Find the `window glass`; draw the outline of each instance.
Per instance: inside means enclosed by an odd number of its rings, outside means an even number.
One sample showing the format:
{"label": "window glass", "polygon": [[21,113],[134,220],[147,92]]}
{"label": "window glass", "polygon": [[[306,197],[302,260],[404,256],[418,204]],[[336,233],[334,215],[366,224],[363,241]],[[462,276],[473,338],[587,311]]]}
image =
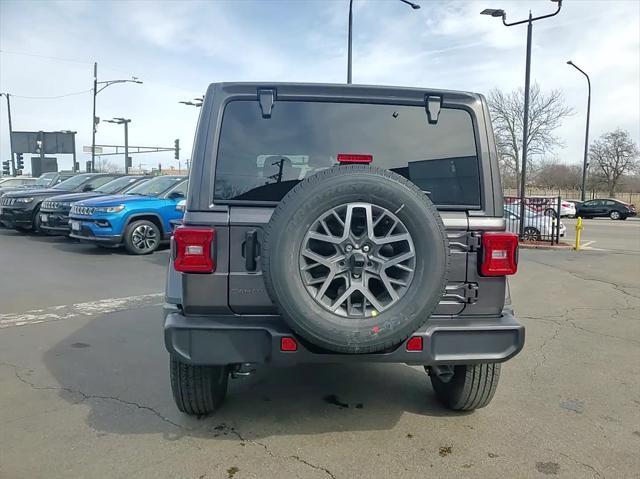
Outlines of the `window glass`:
{"label": "window glass", "polygon": [[411,180],[430,195],[435,204],[480,207],[480,180],[472,118],[465,110],[442,109],[437,125],[428,124],[425,107],[375,104],[279,101],[274,104],[271,118],[263,118],[257,101],[232,101],[225,108],[222,124],[216,168],[214,200],[241,200],[278,201],[302,179],[337,164],[337,154],[342,153],[373,154],[373,165],[391,170]]}
{"label": "window glass", "polygon": [[131,184],[138,181],[139,177],[132,177],[128,176],[114,179],[111,178],[107,183],[94,190],[99,193],[109,194],[113,194],[121,191]]}
{"label": "window glass", "polygon": [[114,177],[110,176],[101,176],[95,178],[88,182],[86,186],[90,186],[94,189],[95,189],[108,183],[112,181],[113,181]]}
{"label": "window glass", "polygon": [[616,202],[611,200],[605,200],[604,202],[606,206],[615,206],[616,204]]}
{"label": "window glass", "polygon": [[52,188],[63,190],[73,190],[81,185],[88,180],[94,175],[91,174],[82,174],[73,176],[57,184]]}
{"label": "window glass", "polygon": [[52,181],[53,180],[57,177],[57,173],[46,173],[40,176],[39,176],[37,180],[34,184],[36,186],[40,186],[45,187],[50,185]]}
{"label": "window glass", "polygon": [[170,193],[179,193],[183,195],[181,196],[186,196],[188,187],[188,182],[185,181],[170,191]]}
{"label": "window glass", "polygon": [[160,176],[148,181],[144,182],[128,191],[127,194],[149,196],[159,196],[173,187],[179,182],[184,181],[184,177],[164,176]]}

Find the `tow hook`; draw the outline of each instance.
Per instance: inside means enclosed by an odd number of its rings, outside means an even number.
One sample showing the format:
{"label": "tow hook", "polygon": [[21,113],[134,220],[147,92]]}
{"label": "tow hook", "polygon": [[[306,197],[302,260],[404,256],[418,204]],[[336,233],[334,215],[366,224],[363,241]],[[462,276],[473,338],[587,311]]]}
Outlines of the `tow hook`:
{"label": "tow hook", "polygon": [[246,378],[252,375],[256,370],[253,363],[243,363],[239,364],[235,364],[231,372],[231,377],[234,379],[239,379]]}

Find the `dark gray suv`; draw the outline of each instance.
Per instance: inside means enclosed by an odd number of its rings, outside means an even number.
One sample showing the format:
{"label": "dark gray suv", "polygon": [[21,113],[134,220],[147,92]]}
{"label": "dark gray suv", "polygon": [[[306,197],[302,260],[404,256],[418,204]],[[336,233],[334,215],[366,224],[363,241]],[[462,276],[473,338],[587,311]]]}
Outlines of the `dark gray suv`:
{"label": "dark gray suv", "polygon": [[196,133],[184,224],[175,229],[167,278],[164,334],[170,357],[171,387],[179,410],[194,415],[212,413],[225,398],[228,378],[249,375],[257,364],[290,365],[299,363],[388,362],[425,366],[436,395],[445,407],[466,411],[486,406],[495,394],[501,363],[515,356],[524,346],[524,328],[515,318],[510,305],[506,276],[517,272],[517,236],[506,232],[496,150],[486,102],[481,95],[463,92],[353,85],[225,83],[211,85],[207,90]]}

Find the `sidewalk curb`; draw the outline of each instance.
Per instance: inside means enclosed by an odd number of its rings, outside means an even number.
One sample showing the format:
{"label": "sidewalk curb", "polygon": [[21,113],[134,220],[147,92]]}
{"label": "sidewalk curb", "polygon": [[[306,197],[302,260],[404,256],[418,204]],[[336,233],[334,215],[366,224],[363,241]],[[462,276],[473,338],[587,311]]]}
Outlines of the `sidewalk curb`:
{"label": "sidewalk curb", "polygon": [[574,246],[569,244],[549,245],[551,244],[544,245],[546,244],[533,244],[529,243],[519,242],[519,249],[527,249],[550,250],[573,250]]}

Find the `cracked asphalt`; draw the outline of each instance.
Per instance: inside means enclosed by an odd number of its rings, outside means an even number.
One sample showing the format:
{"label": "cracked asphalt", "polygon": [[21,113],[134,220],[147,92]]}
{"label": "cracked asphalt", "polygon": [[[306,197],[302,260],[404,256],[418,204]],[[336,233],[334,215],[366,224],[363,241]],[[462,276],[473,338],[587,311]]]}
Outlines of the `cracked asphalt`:
{"label": "cracked asphalt", "polygon": [[[510,281],[515,310],[528,329],[525,351],[503,366],[500,386],[489,408],[459,415],[443,410],[436,402],[426,375],[421,369],[400,365],[332,365],[260,370],[248,380],[232,380],[227,401],[217,415],[199,419],[182,416],[172,404],[168,378],[168,360],[161,337],[161,296],[167,251],[140,258],[69,242],[62,238],[38,238],[0,229],[0,478],[289,478],[382,478],[467,477],[640,478],[640,222],[599,222],[591,230],[597,237],[597,249],[580,252],[521,250],[519,274]],[[609,228],[611,242],[601,230]]]}

